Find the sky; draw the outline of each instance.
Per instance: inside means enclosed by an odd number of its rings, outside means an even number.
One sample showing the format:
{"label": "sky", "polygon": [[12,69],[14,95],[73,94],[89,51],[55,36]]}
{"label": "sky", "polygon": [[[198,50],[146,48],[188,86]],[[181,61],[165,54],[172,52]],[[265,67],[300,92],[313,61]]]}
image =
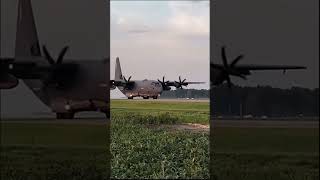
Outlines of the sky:
{"label": "sky", "polygon": [[[111,1],[110,23],[111,67],[110,73],[112,79],[114,75],[114,65],[116,56],[120,58],[123,74],[134,79],[157,79],[165,75],[168,80],[177,80],[179,75],[191,81],[209,81],[209,61],[221,64],[220,48],[223,44],[227,46],[227,56],[231,59],[242,53],[246,57],[239,63],[248,64],[277,64],[300,65],[305,66],[309,69],[302,71],[289,71],[283,76],[282,71],[272,72],[258,72],[248,77],[247,81],[231,78],[236,84],[253,86],[257,84],[270,85],[275,87],[288,88],[294,85],[310,88],[319,87],[319,0],[269,0],[265,1],[249,0],[225,0],[197,1]],[[109,55],[108,40],[109,28],[107,24],[108,18],[106,8],[107,4],[105,0],[32,0],[33,8],[40,41],[41,44],[46,44],[52,54],[57,54],[66,44],[71,47],[65,58],[93,59],[104,58]],[[15,113],[17,108],[27,113],[50,111],[32,93],[24,84],[20,83],[18,87],[9,91],[1,91],[1,111]],[[17,9],[17,0],[1,0],[1,57],[13,57]],[[201,86],[190,86],[190,88],[208,88],[208,83]],[[118,92],[112,91],[111,97],[122,95]],[[213,48],[209,59],[209,47]]]}
{"label": "sky", "polygon": [[253,72],[246,82],[238,78],[232,78],[233,82],[241,86],[271,85],[272,87],[289,88],[293,86],[297,86],[311,88],[319,87],[319,0],[259,0],[215,0],[211,5],[211,19],[212,38],[211,42],[212,52],[211,61],[215,63],[221,63],[220,47],[224,45],[227,47],[227,55],[230,61],[240,54],[246,55],[238,64],[265,64],[306,66],[307,70],[291,71],[287,71],[285,75],[280,71],[265,71]]}
{"label": "sky", "polygon": [[[201,81],[207,83],[200,85],[191,85],[187,88],[204,89],[209,89],[209,40],[210,34],[209,1],[145,1],[111,1],[111,78],[114,78],[115,61],[116,57],[120,58],[123,73],[126,77],[131,76],[133,80],[152,79],[161,79],[163,75],[167,79],[172,81],[177,80],[179,76],[188,80],[186,81]],[[113,90],[111,93],[112,97],[124,96],[118,90]]]}

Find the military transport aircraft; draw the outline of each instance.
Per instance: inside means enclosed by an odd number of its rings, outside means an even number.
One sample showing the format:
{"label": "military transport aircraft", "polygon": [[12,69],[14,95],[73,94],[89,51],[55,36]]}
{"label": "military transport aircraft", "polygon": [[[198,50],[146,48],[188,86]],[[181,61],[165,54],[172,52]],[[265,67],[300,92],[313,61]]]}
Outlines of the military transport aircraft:
{"label": "military transport aircraft", "polygon": [[281,70],[285,73],[286,70],[291,69],[306,69],[306,67],[300,66],[277,65],[243,65],[245,64],[237,65],[237,63],[245,56],[241,55],[237,56],[229,65],[228,63],[226,55],[225,47],[222,47],[221,52],[222,60],[223,64],[217,64],[211,63],[210,66],[210,72],[211,70],[210,78],[211,84],[215,86],[222,84],[226,80],[229,88],[230,88],[232,84],[231,83],[230,75],[233,76],[239,77],[245,80],[246,80],[246,76],[251,74],[250,71],[261,70]]}
{"label": "military transport aircraft", "polygon": [[150,80],[146,79],[142,80],[131,80],[131,75],[127,80],[122,74],[119,58],[117,56],[116,60],[115,75],[115,79],[111,81],[111,88],[114,89],[118,87],[119,90],[130,99],[132,99],[135,97],[142,97],[145,99],[149,99],[149,97],[152,97],[153,99],[157,99],[160,94],[164,91],[167,91],[171,89],[170,85],[171,86],[182,89],[184,87],[182,86],[187,86],[190,84],[201,84],[205,82],[187,82],[186,79],[181,80],[181,78],[179,75],[179,81],[165,81],[165,77],[163,75],[162,81],[158,79],[159,80]]}
{"label": "military transport aircraft", "polygon": [[32,6],[30,0],[19,0],[18,11],[16,41],[15,54],[15,58],[2,58],[0,66],[0,89],[10,89],[16,87],[21,78],[24,82],[41,101],[52,109],[56,114],[56,119],[73,119],[75,112],[86,111],[99,111],[104,113],[109,117],[109,95],[110,97],[109,59],[93,60],[68,60],[63,58],[68,49],[67,46],[62,49],[56,61],[54,59],[47,50],[46,46],[42,46],[44,56],[41,55],[37,32],[33,15]]}

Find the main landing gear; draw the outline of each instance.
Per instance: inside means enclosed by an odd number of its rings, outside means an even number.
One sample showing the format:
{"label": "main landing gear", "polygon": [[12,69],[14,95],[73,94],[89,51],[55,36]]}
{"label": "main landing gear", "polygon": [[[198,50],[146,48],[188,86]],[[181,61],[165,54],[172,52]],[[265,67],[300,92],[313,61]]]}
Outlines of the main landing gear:
{"label": "main landing gear", "polygon": [[144,96],[143,99],[149,99],[149,96]]}
{"label": "main landing gear", "polygon": [[[73,112],[69,112],[65,113],[56,113],[56,119],[74,119],[75,113]],[[104,113],[106,117],[106,118],[110,119],[110,111],[101,111],[101,113]]]}
{"label": "main landing gear", "polygon": [[159,97],[157,96],[153,96],[153,99],[157,99]]}
{"label": "main landing gear", "polygon": [[64,113],[56,113],[56,119],[73,119],[75,114],[74,112],[68,112]]}

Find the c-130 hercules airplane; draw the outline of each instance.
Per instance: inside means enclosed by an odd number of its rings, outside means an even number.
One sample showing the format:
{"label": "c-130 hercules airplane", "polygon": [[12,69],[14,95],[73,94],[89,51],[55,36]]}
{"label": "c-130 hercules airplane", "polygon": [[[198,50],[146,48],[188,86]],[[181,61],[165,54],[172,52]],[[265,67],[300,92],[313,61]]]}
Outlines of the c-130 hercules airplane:
{"label": "c-130 hercules airplane", "polygon": [[150,80],[146,79],[142,80],[132,80],[131,82],[131,75],[127,80],[122,74],[119,58],[117,56],[116,60],[115,75],[115,79],[111,81],[111,88],[114,89],[118,87],[118,88],[123,94],[127,96],[128,99],[132,99],[135,97],[143,97],[143,99],[149,99],[149,97],[152,97],[153,99],[157,99],[160,94],[164,91],[172,90],[170,86],[173,86],[178,89],[178,88],[182,89],[184,87],[182,86],[187,86],[190,84],[201,84],[205,82],[187,82],[186,79],[181,80],[181,78],[179,75],[179,81],[165,81],[165,77],[163,75],[162,81],[158,79],[159,80]]}
{"label": "c-130 hercules airplane", "polygon": [[306,69],[306,67],[302,66],[279,65],[267,65],[245,64],[241,64],[237,65],[237,64],[244,56],[245,55],[240,55],[235,58],[229,65],[228,62],[226,54],[225,47],[221,47],[221,55],[223,64],[220,64],[210,63],[210,72],[211,70],[210,78],[211,84],[214,86],[221,85],[225,80],[230,89],[232,85],[230,76],[240,77],[241,78],[245,80],[247,79],[246,76],[251,74],[251,72],[249,71],[264,70],[283,70],[284,74],[286,70],[299,69]]}
{"label": "c-130 hercules airplane", "polygon": [[0,89],[11,89],[15,87],[20,83],[18,79],[22,79],[27,86],[42,102],[52,109],[56,114],[56,119],[73,119],[75,112],[86,111],[99,111],[105,113],[108,118],[110,115],[109,107],[110,91],[109,58],[103,58],[99,60],[68,60],[63,58],[68,49],[67,46],[62,49],[56,61],[52,57],[44,45],[43,50],[44,56],[41,55],[40,47],[31,4],[31,0],[19,0],[18,8],[16,40],[15,49],[15,58],[1,58],[0,69]]}

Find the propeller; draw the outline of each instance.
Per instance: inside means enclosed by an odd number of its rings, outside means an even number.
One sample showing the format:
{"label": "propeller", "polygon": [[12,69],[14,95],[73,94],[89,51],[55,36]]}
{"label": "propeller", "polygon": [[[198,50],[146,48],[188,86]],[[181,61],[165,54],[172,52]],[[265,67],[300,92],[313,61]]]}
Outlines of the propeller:
{"label": "propeller", "polygon": [[183,89],[182,85],[183,86],[187,86],[189,84],[185,82],[186,80],[187,79],[181,80],[181,76],[179,76],[179,81],[175,81],[176,85],[174,86],[177,88]]}
{"label": "propeller", "polygon": [[70,47],[66,46],[60,51],[57,61],[54,60],[48,51],[45,45],[43,45],[43,51],[47,60],[48,60],[49,64],[52,65],[62,64],[64,57],[69,48]]}
{"label": "propeller", "polygon": [[124,75],[123,78],[125,82],[125,83],[129,83],[131,79],[132,76],[129,76],[129,77],[127,80]]}
{"label": "propeller", "polygon": [[124,75],[123,78],[125,82],[124,81],[125,86],[124,84],[124,89],[130,89],[134,86],[131,85],[133,85],[131,81],[130,81],[132,77],[133,76],[129,76],[129,77],[127,80]]}
{"label": "propeller", "polygon": [[65,46],[60,52],[56,61],[53,58],[44,44],[42,47],[45,57],[50,65],[50,72],[46,78],[44,80],[44,86],[45,88],[50,85],[53,84],[58,87],[63,87],[70,86],[76,77],[75,73],[77,69],[77,64],[71,63],[63,63],[64,57],[69,48],[68,46]]}
{"label": "propeller", "polygon": [[241,55],[237,56],[229,65],[228,62],[225,49],[224,45],[221,49],[221,53],[223,65],[223,68],[221,69],[224,74],[229,88],[231,88],[231,84],[232,86],[230,75],[238,76],[239,77],[243,79],[246,79],[246,77],[236,70],[236,64],[245,56]]}
{"label": "propeller", "polygon": [[168,85],[169,81],[165,81],[165,76],[163,76],[162,81],[158,79],[158,81],[162,86],[164,90],[170,90],[171,89]]}

